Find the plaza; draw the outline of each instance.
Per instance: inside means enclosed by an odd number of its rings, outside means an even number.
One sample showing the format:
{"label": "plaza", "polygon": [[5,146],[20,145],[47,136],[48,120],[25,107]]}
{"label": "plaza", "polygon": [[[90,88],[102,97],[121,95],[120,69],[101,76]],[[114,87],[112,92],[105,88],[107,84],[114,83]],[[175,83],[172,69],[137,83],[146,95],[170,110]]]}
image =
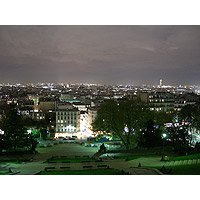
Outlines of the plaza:
{"label": "plaza", "polygon": [[[147,165],[153,166],[158,165],[162,166],[162,162],[160,162],[160,158],[156,157],[151,158],[139,158],[128,162],[124,160],[120,159],[112,159],[109,154],[104,156],[99,163],[94,162],[66,163],[51,163],[45,162],[53,157],[62,158],[67,157],[65,158],[88,157],[92,158],[94,154],[98,152],[99,149],[96,147],[87,147],[77,144],[63,143],[65,144],[59,144],[52,147],[41,148],[41,147],[37,148],[38,153],[32,156],[28,155],[23,159],[30,159],[29,161],[25,161],[20,164],[9,162],[1,162],[1,172],[5,172],[11,169],[13,173],[20,175],[33,175],[45,170],[45,168],[53,168],[57,169],[66,168],[70,168],[70,170],[84,170],[84,168],[97,169],[102,166],[108,166],[113,169],[122,170],[128,174],[137,175],[141,174],[148,175],[155,175],[162,174],[158,170],[150,168],[149,169],[145,168],[138,168],[138,163],[144,163],[146,167]],[[19,158],[15,157],[16,161]],[[2,156],[1,159],[2,161]]]}

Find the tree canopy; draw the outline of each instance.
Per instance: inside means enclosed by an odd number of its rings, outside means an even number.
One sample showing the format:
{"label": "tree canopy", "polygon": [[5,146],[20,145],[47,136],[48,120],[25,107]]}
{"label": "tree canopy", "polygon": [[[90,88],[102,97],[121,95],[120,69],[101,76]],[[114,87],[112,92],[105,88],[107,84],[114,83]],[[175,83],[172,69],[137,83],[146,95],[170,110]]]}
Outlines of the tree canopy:
{"label": "tree canopy", "polygon": [[[145,104],[141,102],[137,101],[127,100],[122,100],[118,102],[113,100],[102,103],[98,111],[96,120],[93,124],[94,131],[100,131],[111,134],[120,138],[122,142],[127,149],[138,145],[144,147],[149,147],[162,146],[162,140],[167,140],[167,144],[173,147],[175,151],[183,154],[187,152],[192,147],[193,143],[194,136],[200,129],[200,106],[196,104],[194,105],[188,105],[182,108],[181,112],[173,111],[166,112],[162,112],[150,111],[149,107]],[[166,139],[162,136],[165,132],[167,135]]]}
{"label": "tree canopy", "polygon": [[125,100],[117,102],[113,100],[110,100],[100,106],[100,109],[98,110],[97,117],[93,125],[95,131],[101,131],[113,134],[114,135],[119,137],[124,145],[128,149],[132,146],[133,146],[137,145],[138,141],[138,135],[142,128],[144,127],[148,120],[152,119],[153,116],[154,118],[153,112],[150,112],[149,108],[144,103],[136,101],[129,100]]}
{"label": "tree canopy", "polygon": [[17,110],[14,104],[11,104],[5,112],[0,122],[0,130],[1,128],[4,132],[3,136],[2,134],[1,137],[1,149],[12,149],[16,150],[19,148],[33,149],[34,146],[34,148],[36,147],[36,143],[32,136],[29,134],[28,134],[26,129],[25,129],[22,117],[18,114]]}

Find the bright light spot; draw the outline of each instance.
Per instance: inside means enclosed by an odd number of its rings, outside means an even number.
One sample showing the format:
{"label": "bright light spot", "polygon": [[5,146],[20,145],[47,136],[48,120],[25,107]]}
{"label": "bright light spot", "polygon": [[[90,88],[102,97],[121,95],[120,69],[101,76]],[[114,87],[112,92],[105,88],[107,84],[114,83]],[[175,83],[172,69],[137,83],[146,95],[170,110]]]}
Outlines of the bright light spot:
{"label": "bright light spot", "polygon": [[164,132],[163,137],[165,138],[167,136]]}
{"label": "bright light spot", "polygon": [[0,129],[0,135],[3,135],[4,133],[5,132]]}
{"label": "bright light spot", "polygon": [[129,131],[128,127],[125,127],[124,130],[127,134]]}

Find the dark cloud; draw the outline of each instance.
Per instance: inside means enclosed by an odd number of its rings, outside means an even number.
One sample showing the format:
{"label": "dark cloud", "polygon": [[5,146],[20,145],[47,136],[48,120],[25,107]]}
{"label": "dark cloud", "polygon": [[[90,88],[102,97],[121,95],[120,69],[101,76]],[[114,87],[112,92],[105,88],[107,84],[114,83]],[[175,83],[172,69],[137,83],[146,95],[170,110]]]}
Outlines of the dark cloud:
{"label": "dark cloud", "polygon": [[0,26],[0,82],[80,82],[101,83],[140,84],[146,83],[149,84],[156,84],[161,77],[165,83],[172,84],[200,84],[198,76],[200,69],[200,26]]}

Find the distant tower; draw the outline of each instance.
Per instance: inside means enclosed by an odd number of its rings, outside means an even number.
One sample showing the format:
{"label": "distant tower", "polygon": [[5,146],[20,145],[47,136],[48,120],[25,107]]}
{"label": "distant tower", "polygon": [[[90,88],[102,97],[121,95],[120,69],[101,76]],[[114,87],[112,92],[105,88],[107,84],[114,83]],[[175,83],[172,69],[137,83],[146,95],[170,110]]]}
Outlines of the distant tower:
{"label": "distant tower", "polygon": [[162,87],[162,79],[160,79],[160,85],[158,86]]}
{"label": "distant tower", "polygon": [[38,97],[34,97],[33,99],[34,103],[34,110],[36,111],[40,110],[38,108],[39,101],[39,98]]}

